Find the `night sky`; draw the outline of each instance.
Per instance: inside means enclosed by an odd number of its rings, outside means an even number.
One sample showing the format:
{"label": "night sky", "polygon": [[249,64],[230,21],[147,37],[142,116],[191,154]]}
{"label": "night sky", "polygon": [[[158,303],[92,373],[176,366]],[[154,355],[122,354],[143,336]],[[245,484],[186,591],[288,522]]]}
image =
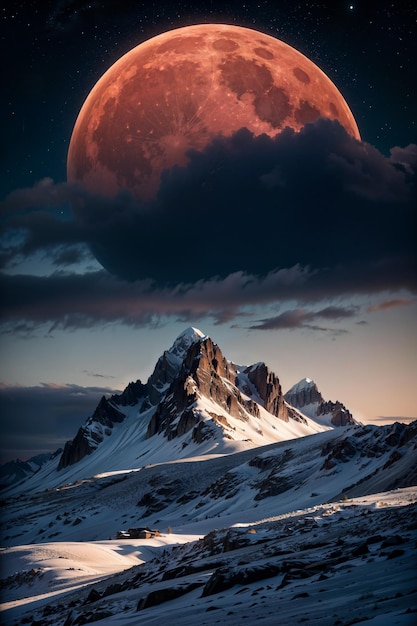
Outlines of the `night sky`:
{"label": "night sky", "polygon": [[[248,364],[262,359],[279,375],[284,391],[305,375],[314,379],[325,398],[344,402],[357,418],[374,423],[415,416],[416,327],[415,182],[417,160],[415,67],[416,61],[417,10],[413,2],[214,2],[196,3],[62,0],[53,2],[13,2],[1,9],[5,81],[2,94],[1,201],[1,386],[3,459],[24,458],[62,445],[93,410],[101,394],[121,389],[131,380],[147,378],[157,358],[184,328],[192,324],[211,336],[231,360]],[[188,190],[197,188],[194,161],[184,174],[168,179],[160,209],[170,215],[191,215],[196,201],[200,212],[192,225],[193,271],[181,278],[174,257],[190,240],[184,230],[172,231],[177,253],[151,244],[152,218],[143,227],[141,255],[159,255],[157,279],[128,282],[128,263],[123,277],[112,276],[95,261],[72,215],[66,177],[66,158],[72,130],[82,104],[97,80],[120,56],[147,39],[171,29],[204,22],[233,24],[253,28],[285,41],[317,64],[339,88],[356,119],[363,142],[351,140],[337,124],[318,122],[299,134],[261,144],[245,132],[200,156],[197,165],[210,171],[214,157],[224,163],[207,190],[191,196]],[[230,232],[230,254],[236,259],[244,249],[239,265],[210,263],[208,232],[220,247]],[[285,190],[274,184],[259,186],[259,181],[279,166],[286,180]],[[119,204],[110,204],[110,211],[119,214]],[[99,243],[107,245],[108,232]],[[248,161],[257,165],[246,171]]]}

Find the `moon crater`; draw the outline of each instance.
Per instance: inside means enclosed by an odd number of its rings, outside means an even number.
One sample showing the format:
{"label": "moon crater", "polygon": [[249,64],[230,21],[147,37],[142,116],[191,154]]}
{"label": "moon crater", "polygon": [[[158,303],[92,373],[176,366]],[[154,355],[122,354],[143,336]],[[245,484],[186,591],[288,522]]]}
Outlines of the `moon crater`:
{"label": "moon crater", "polygon": [[285,90],[279,87],[272,86],[267,93],[257,97],[254,101],[254,105],[256,112],[260,119],[270,123],[273,128],[280,129],[283,125],[286,119],[291,116],[293,107],[291,106],[289,98]]}
{"label": "moon crater", "polygon": [[294,76],[301,82],[305,84],[309,84],[310,83],[310,79],[309,75],[305,71],[298,67],[294,67],[292,71],[293,71]]}
{"label": "moon crater", "polygon": [[218,51],[223,52],[232,52],[238,49],[239,45],[234,41],[230,39],[229,39],[224,38],[216,40],[213,44],[213,48]]}
{"label": "moon crater", "polygon": [[271,52],[266,49],[261,47],[253,48],[256,55],[264,59],[268,59],[269,60],[274,58],[274,56]]}

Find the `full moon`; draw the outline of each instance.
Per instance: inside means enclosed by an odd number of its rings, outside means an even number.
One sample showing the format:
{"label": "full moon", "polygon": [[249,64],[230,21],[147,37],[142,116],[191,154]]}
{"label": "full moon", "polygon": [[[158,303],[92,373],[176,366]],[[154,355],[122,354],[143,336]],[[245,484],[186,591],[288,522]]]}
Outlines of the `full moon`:
{"label": "full moon", "polygon": [[352,137],[360,139],[357,124],[344,98],[329,78],[308,58],[284,42],[255,30],[229,25],[203,24],[171,30],[142,43],[120,58],[96,83],[82,107],[74,127],[68,152],[67,173],[69,182],[81,182],[89,192],[111,196],[126,188],[137,198],[148,202],[157,196],[162,171],[177,166],[187,165],[189,149],[200,150],[218,136],[230,136],[244,126],[256,136],[263,134],[274,137],[286,127],[299,131],[304,125],[321,117],[337,120]]}

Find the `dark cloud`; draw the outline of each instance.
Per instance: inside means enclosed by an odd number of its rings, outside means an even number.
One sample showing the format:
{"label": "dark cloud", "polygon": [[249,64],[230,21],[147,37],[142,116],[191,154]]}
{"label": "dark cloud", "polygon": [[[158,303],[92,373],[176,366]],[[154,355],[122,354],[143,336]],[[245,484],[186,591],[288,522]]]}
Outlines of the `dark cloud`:
{"label": "dark cloud", "polygon": [[20,327],[25,332],[32,332],[34,324],[48,324],[53,328],[75,329],[82,327],[91,327],[98,323],[120,322],[132,326],[142,326],[150,324],[165,316],[173,316],[182,321],[192,321],[211,314],[220,323],[239,315],[239,309],[246,304],[266,303],[277,296],[281,287],[287,295],[303,283],[308,275],[308,271],[296,267],[271,274],[262,281],[241,273],[233,274],[223,280],[201,281],[194,285],[180,285],[174,288],[156,289],[150,281],[130,283],[120,280],[104,271],[81,274],[56,274],[46,277],[0,275],[0,292],[2,299],[0,317],[6,331],[17,332]]}
{"label": "dark cloud", "polygon": [[[239,272],[230,275],[224,279],[215,279],[173,287],[158,288],[150,281],[139,281],[132,283],[120,280],[103,270],[84,274],[67,274],[57,273],[50,276],[36,276],[0,274],[0,295],[2,302],[0,317],[3,332],[17,333],[31,337],[37,326],[47,324],[49,332],[59,328],[69,330],[93,327],[98,324],[121,323],[133,327],[141,327],[161,323],[168,316],[182,323],[194,322],[211,316],[218,325],[250,315],[250,308],[274,303],[295,301],[304,309],[315,309],[320,302],[340,298],[351,299],[357,296],[375,294],[388,288],[397,288],[399,283],[395,271],[392,277],[385,265],[374,267],[370,266],[347,272],[341,268],[319,272],[297,266],[272,272],[263,278]],[[416,276],[402,275],[403,286],[412,285],[417,292]],[[327,307],[320,310],[330,312],[334,321],[338,310],[340,320],[343,309],[339,307]],[[355,311],[354,307],[348,307],[346,311]]]}
{"label": "dark cloud", "polygon": [[[157,200],[148,206],[140,203],[125,192],[114,198],[91,196],[77,186],[64,184],[54,185],[47,179],[31,190],[16,191],[3,202],[4,210],[12,211],[8,226],[26,231],[26,237],[18,252],[28,254],[40,247],[87,242],[99,260],[109,271],[127,280],[151,278],[161,285],[172,285],[227,276],[238,271],[252,275],[265,276],[274,269],[291,267],[297,264],[321,270],[338,267],[355,272],[359,265],[395,264],[399,282],[402,274],[415,260],[415,176],[417,160],[417,146],[392,149],[390,157],[385,157],[373,147],[350,137],[336,121],[320,120],[297,133],[288,128],[273,140],[265,135],[254,137],[245,128],[229,138],[217,138],[201,152],[190,151],[188,165],[164,172]],[[59,221],[47,212],[16,214],[16,210],[29,206],[56,206],[65,200],[71,201],[79,222]]]}
{"label": "dark cloud", "polygon": [[35,253],[39,252],[57,259],[61,256],[68,257],[71,253],[74,257],[74,252],[77,247],[81,250],[80,246],[84,245],[85,233],[77,222],[60,220],[50,213],[41,210],[19,215],[13,215],[3,227],[3,231],[0,241],[0,260],[2,268],[7,269],[23,259],[28,258]]}
{"label": "dark cloud", "polygon": [[80,186],[67,183],[54,183],[53,179],[47,177],[42,179],[31,188],[16,189],[9,194],[0,204],[0,216],[6,216],[32,208],[54,208],[59,207],[71,200],[76,200],[83,192]]}
{"label": "dark cloud", "polygon": [[345,332],[341,329],[330,328],[315,325],[311,322],[321,319],[329,321],[338,321],[354,317],[357,313],[357,307],[350,307],[330,306],[317,311],[309,311],[302,309],[298,309],[288,310],[276,316],[270,318],[259,320],[249,328],[255,330],[270,330],[307,328],[313,330],[336,333]]}
{"label": "dark cloud", "polygon": [[[301,308],[331,299],[402,290],[417,292],[415,245],[415,181],[417,146],[395,147],[387,158],[373,147],[350,137],[336,121],[320,120],[297,133],[288,128],[274,139],[265,136],[255,137],[243,129],[230,138],[218,138],[202,152],[191,152],[188,166],[164,172],[158,197],[152,205],[143,205],[124,192],[115,198],[93,197],[77,185],[57,184],[47,178],[32,189],[16,190],[3,201],[3,261],[10,263],[16,256],[28,258],[39,250],[50,256],[56,265],[63,267],[86,259],[86,243],[112,275],[104,271],[70,275],[59,273],[46,277],[2,275],[0,286],[3,297],[2,315],[9,331],[45,323],[68,330],[100,323],[120,322],[134,326],[153,324],[166,315],[187,322],[211,315],[218,324],[249,314],[245,307],[293,300]],[[63,219],[53,213],[64,202],[71,202],[78,220]]]}
{"label": "dark cloud", "polygon": [[104,203],[97,199],[82,202],[77,211],[79,218],[88,229],[92,247],[101,263],[113,273],[130,280],[149,277],[161,284],[173,284],[225,276],[238,271],[263,276],[274,269],[299,264],[316,268],[323,268],[373,262],[402,257],[404,262],[414,254],[415,196],[414,171],[417,161],[416,146],[396,151],[388,159],[370,146],[351,138],[337,122],[321,120],[306,126],[299,134],[287,129],[274,139],[265,136],[255,137],[243,129],[230,138],[218,138],[202,152],[190,152],[188,167],[176,167],[163,174],[157,201],[151,207],[140,206],[126,195]]}
{"label": "dark cloud", "polygon": [[0,406],[2,415],[7,415],[7,420],[2,420],[0,428],[1,438],[1,462],[6,462],[13,459],[18,455],[24,455],[28,458],[40,452],[51,451],[64,445],[66,441],[73,438],[78,428],[94,410],[101,396],[110,393],[109,388],[97,387],[84,387],[76,385],[65,385],[43,384],[38,386],[29,387],[17,386],[0,386]]}
{"label": "dark cloud", "polygon": [[81,245],[76,245],[72,246],[59,246],[51,250],[49,255],[54,266],[61,267],[66,267],[84,262],[90,260],[91,257],[87,249]]}

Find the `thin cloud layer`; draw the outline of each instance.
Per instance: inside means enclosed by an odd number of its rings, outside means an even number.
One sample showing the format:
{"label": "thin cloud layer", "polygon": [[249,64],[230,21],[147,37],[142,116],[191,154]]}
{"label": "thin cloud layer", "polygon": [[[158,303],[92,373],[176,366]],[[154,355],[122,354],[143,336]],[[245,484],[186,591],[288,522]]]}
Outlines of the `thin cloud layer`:
{"label": "thin cloud layer", "polygon": [[383,301],[368,307],[368,312],[383,311],[389,310],[395,308],[412,305],[411,304],[415,303],[415,298],[396,298],[392,299],[384,300]]}
{"label": "thin cloud layer", "polygon": [[[20,276],[0,275],[0,292],[2,299],[0,318],[3,333],[16,333],[29,337],[40,325],[48,325],[47,333],[57,329],[73,330],[92,327],[101,324],[121,323],[131,327],[141,327],[158,324],[165,318],[169,317],[183,323],[193,323],[210,316],[217,324],[227,323],[242,317],[246,317],[259,306],[281,303],[294,302],[304,309],[315,311],[320,302],[343,298],[349,300],[357,296],[368,296],[398,286],[395,273],[392,278],[384,266],[362,270],[358,268],[356,275],[346,274],[341,270],[314,273],[307,268],[295,267],[272,272],[264,278],[237,272],[225,278],[198,282],[192,285],[179,285],[174,288],[156,288],[151,281],[139,281],[132,283],[120,280],[103,270],[84,274],[55,274],[51,276]],[[320,310],[333,312],[333,319],[346,319],[352,315],[340,315],[344,311],[351,311],[353,316],[355,308],[350,306],[346,308],[328,307]],[[404,286],[412,281],[412,276],[404,278]],[[299,318],[300,325],[304,324],[305,319]]]}
{"label": "thin cloud layer", "polygon": [[36,324],[49,324],[52,330],[56,328],[73,329],[91,327],[99,323],[122,323],[135,327],[148,325],[163,317],[172,316],[181,321],[194,321],[208,315],[214,317],[219,323],[227,321],[239,314],[240,308],[248,304],[266,304],[280,296],[288,297],[296,294],[309,275],[308,271],[296,267],[272,273],[263,280],[240,273],[233,274],[223,280],[201,281],[194,285],[180,285],[174,288],[156,289],[154,284],[149,281],[139,281],[132,283],[121,281],[104,270],[85,274],[56,274],[44,277],[0,275],[0,292],[3,297],[3,305],[0,311],[0,319],[10,332],[31,332]]}
{"label": "thin cloud layer", "polygon": [[344,320],[354,317],[357,313],[358,307],[330,306],[317,311],[309,311],[302,309],[298,309],[288,310],[276,316],[269,318],[260,320],[255,324],[248,327],[252,330],[271,330],[307,328],[311,330],[317,330],[325,332],[341,332],[341,328],[335,331],[335,329],[316,325],[312,323],[317,320],[337,321]]}

